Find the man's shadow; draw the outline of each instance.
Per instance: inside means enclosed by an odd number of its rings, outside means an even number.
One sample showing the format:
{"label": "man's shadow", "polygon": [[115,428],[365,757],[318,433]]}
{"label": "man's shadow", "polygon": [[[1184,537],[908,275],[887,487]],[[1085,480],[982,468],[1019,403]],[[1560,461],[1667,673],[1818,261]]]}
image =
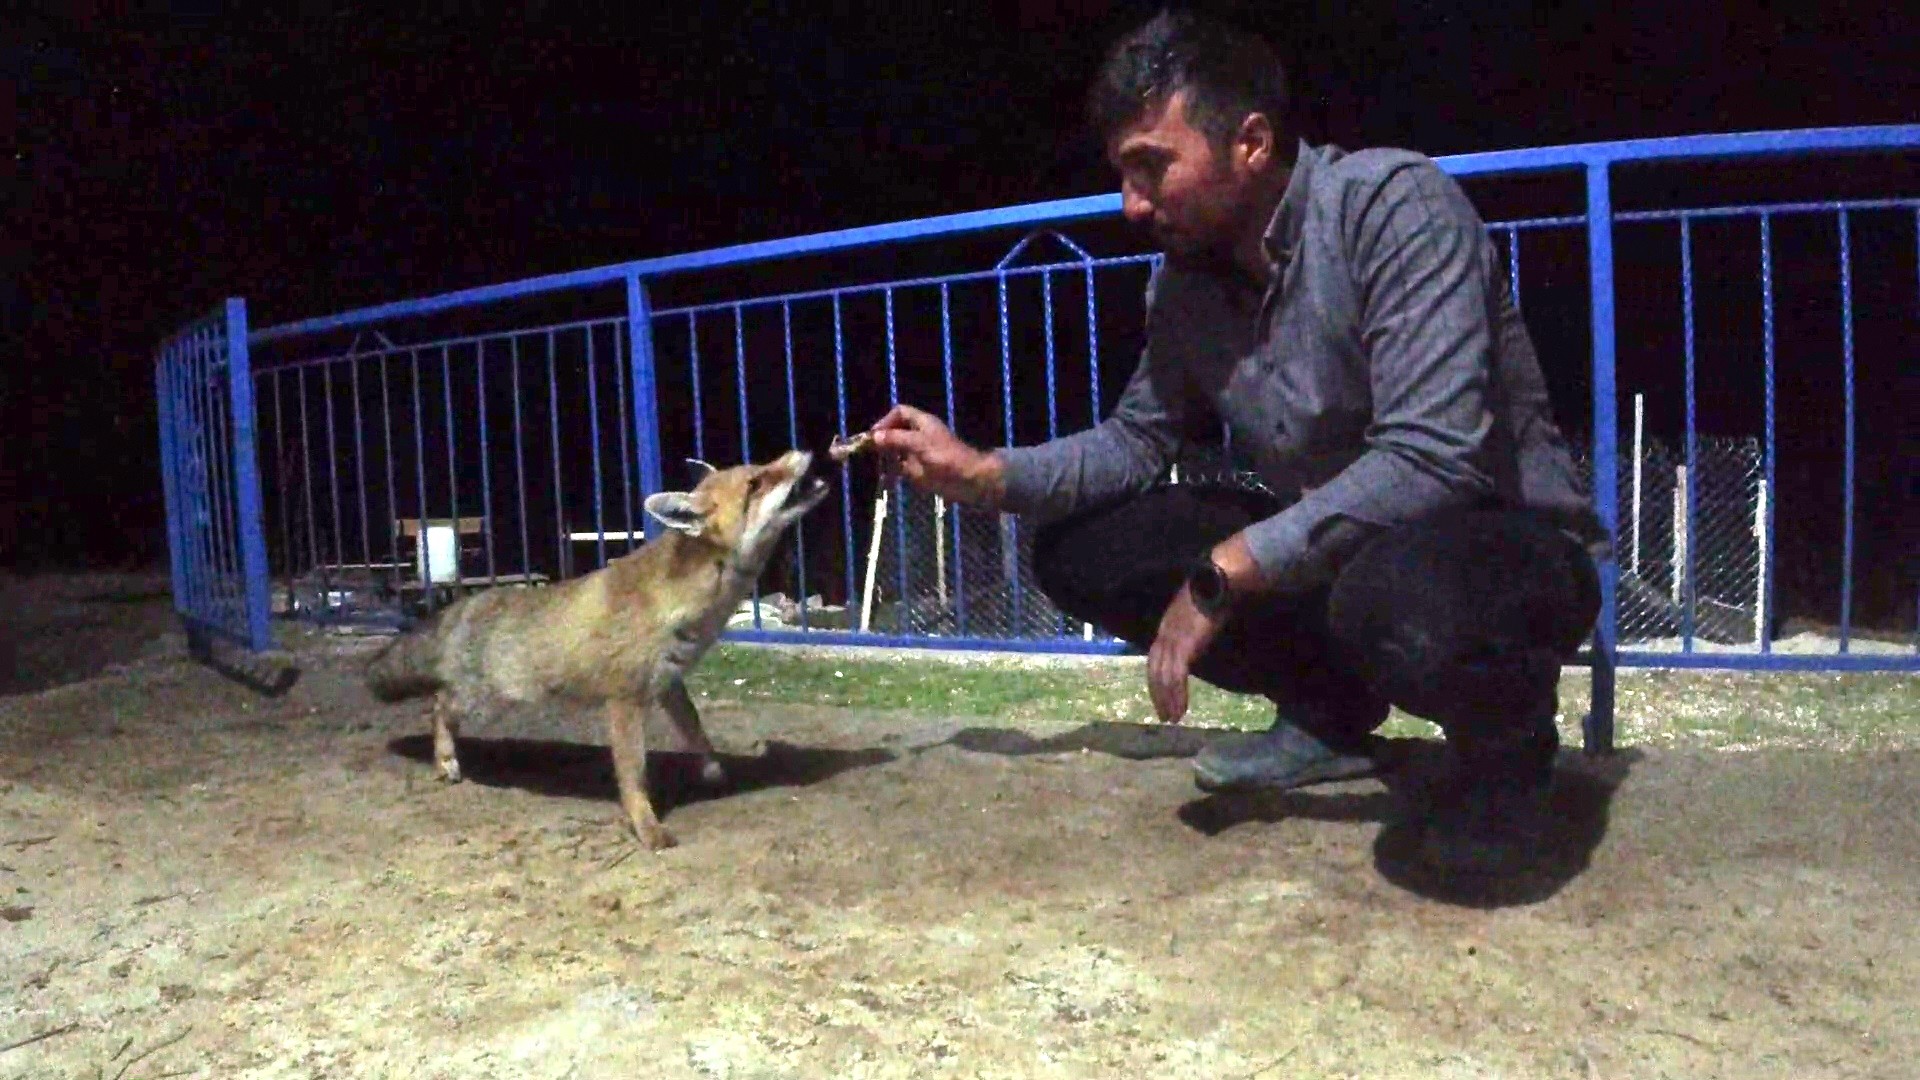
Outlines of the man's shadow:
{"label": "man's shadow", "polygon": [[[769,740],[759,755],[715,753],[726,775],[717,785],[702,782],[698,757],[684,751],[648,750],[645,780],[657,811],[664,819],[674,807],[774,788],[796,788],[821,783],[843,773],[893,760],[895,753],[882,749],[841,750],[804,746]],[[618,792],[610,750],[604,745],[557,740],[461,736],[458,751],[463,781],[488,787],[513,788],[551,797],[618,802]],[[389,740],[388,751],[432,768],[433,758],[431,734],[413,734]]]}
{"label": "man's shadow", "polygon": [[[1182,805],[1175,813],[1190,829],[1209,837],[1246,823],[1273,824],[1291,817],[1330,822],[1377,822],[1383,825],[1374,842],[1375,867],[1386,880],[1421,896],[1462,906],[1488,908],[1536,903],[1551,897],[1586,868],[1606,831],[1613,796],[1639,757],[1638,751],[1626,750],[1598,757],[1567,749],[1561,750],[1548,799],[1543,833],[1527,846],[1497,850],[1501,866],[1497,872],[1465,872],[1440,865],[1422,855],[1423,841],[1438,834],[1432,809],[1447,792],[1451,771],[1440,739],[1379,739],[1381,772],[1376,778],[1284,792],[1204,795]],[[1137,724],[1095,722],[1043,739],[1010,729],[972,728],[957,733],[945,742],[966,750],[1012,756],[1088,751],[1134,760],[1190,757],[1220,732]]]}

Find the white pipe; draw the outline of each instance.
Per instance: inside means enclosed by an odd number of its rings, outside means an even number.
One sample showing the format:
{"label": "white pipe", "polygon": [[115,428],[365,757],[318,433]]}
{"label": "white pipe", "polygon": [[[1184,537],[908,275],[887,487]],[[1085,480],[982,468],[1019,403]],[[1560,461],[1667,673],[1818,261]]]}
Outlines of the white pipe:
{"label": "white pipe", "polygon": [[1769,561],[1769,550],[1766,524],[1770,495],[1767,479],[1763,476],[1757,479],[1757,493],[1754,529],[1758,544],[1758,569],[1755,585],[1755,643],[1765,643],[1771,620],[1768,609],[1766,586]]}
{"label": "white pipe", "polygon": [[1640,572],[1643,448],[1644,412],[1644,395],[1636,392],[1634,411],[1634,434],[1632,494],[1632,544],[1630,564],[1632,572],[1637,576]]}
{"label": "white pipe", "polygon": [[1673,499],[1672,585],[1671,589],[1673,601],[1677,604],[1685,604],[1687,565],[1689,540],[1686,515],[1687,493],[1689,478],[1686,465],[1675,466],[1675,485]]}
{"label": "white pipe", "polygon": [[887,514],[888,490],[883,486],[875,499],[873,523],[863,596],[860,624],[860,631],[865,632],[870,630],[872,608],[875,595],[877,562],[883,538],[883,525]]}
{"label": "white pipe", "polygon": [[946,558],[944,518],[946,509],[943,498],[936,494],[934,498],[934,528],[936,540],[937,586],[938,601],[943,610],[948,604],[948,594],[946,578]]}

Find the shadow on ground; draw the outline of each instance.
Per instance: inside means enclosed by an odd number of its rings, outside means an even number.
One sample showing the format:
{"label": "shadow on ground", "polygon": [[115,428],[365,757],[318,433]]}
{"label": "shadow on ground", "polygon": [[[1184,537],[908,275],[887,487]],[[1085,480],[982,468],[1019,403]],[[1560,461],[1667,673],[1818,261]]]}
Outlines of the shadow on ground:
{"label": "shadow on ground", "polygon": [[[1472,873],[1443,868],[1421,855],[1436,801],[1448,795],[1450,772],[1442,740],[1380,739],[1381,774],[1375,779],[1285,792],[1203,795],[1177,808],[1181,822],[1208,838],[1244,824],[1275,824],[1290,818],[1343,823],[1378,822],[1382,827],[1374,842],[1375,866],[1385,880],[1419,895],[1459,906],[1490,908],[1536,903],[1550,898],[1587,868],[1606,831],[1613,797],[1641,753],[1632,749],[1598,757],[1563,749],[1550,792],[1545,833],[1525,849],[1495,849],[1500,871]],[[1009,729],[969,728],[941,743],[974,752],[1011,756],[1096,752],[1131,760],[1188,758],[1221,733],[1155,725],[1095,722],[1044,739]]]}
{"label": "shadow on ground", "polygon": [[1026,732],[1005,728],[964,728],[939,744],[969,751],[1013,757],[1091,751],[1131,760],[1191,757],[1219,733],[1185,727],[1098,721],[1045,738],[1037,738]]}
{"label": "shadow on ground", "polygon": [[[846,772],[892,761],[896,754],[883,749],[843,750],[801,746],[769,740],[759,755],[716,754],[727,778],[715,787],[700,783],[698,758],[687,753],[651,751],[647,759],[647,783],[663,818],[673,807],[772,788],[798,788],[824,782]],[[616,802],[618,795],[610,751],[604,746],[567,741],[461,737],[458,751],[463,781],[494,787],[511,787],[546,796]],[[433,769],[432,735],[414,734],[389,740],[388,751]]]}
{"label": "shadow on ground", "polygon": [[179,625],[165,589],[134,586],[79,592],[59,577],[42,580],[0,580],[0,696],[33,693],[94,678],[113,664],[135,661]]}

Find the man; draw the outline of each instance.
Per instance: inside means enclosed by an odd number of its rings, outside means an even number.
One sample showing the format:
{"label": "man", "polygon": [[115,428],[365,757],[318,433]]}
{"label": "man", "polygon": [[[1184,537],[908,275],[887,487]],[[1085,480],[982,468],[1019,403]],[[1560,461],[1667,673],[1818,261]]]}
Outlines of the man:
{"label": "man", "polygon": [[[1193,763],[1203,789],[1287,788],[1375,773],[1372,734],[1394,706],[1439,724],[1460,765],[1465,797],[1445,804],[1441,853],[1481,854],[1536,816],[1556,751],[1559,667],[1584,641],[1598,609],[1594,564],[1608,544],[1552,418],[1540,368],[1482,222],[1458,186],[1429,160],[1412,152],[1311,147],[1286,135],[1287,88],[1282,68],[1263,42],[1197,16],[1162,14],[1115,44],[1089,94],[1090,115],[1121,178],[1125,217],[1150,229],[1166,255],[1147,288],[1146,348],[1114,414],[1093,428],[1034,446],[984,452],[963,443],[927,412],[901,405],[873,429],[888,470],[958,503],[1043,518],[1034,553],[1040,585],[1064,612],[1148,649],[1149,695],[1163,721],[1182,719],[1189,676],[1275,701],[1276,724],[1260,737],[1212,744]],[[1165,483],[1167,467],[1224,423],[1234,449],[1250,456],[1259,484]]]}

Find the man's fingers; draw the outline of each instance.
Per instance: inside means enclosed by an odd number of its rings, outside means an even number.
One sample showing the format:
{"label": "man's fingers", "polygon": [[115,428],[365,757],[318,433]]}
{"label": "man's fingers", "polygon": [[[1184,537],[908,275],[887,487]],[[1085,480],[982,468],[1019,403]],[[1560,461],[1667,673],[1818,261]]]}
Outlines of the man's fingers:
{"label": "man's fingers", "polygon": [[1186,686],[1188,675],[1188,663],[1181,655],[1181,646],[1161,635],[1151,647],[1148,662],[1148,689],[1157,716],[1163,723],[1178,723],[1184,716],[1187,706]]}
{"label": "man's fingers", "polygon": [[1150,652],[1148,672],[1149,694],[1158,718],[1165,723],[1170,717],[1171,702],[1168,690],[1168,676],[1169,662],[1166,643],[1157,640]]}
{"label": "man's fingers", "polygon": [[905,452],[916,449],[919,438],[918,434],[909,430],[899,429],[876,429],[871,432],[872,442],[875,448],[881,451],[883,459],[896,460]]}
{"label": "man's fingers", "polygon": [[924,431],[932,417],[923,411],[911,405],[901,403],[892,407],[872,429],[875,433],[898,431]]}
{"label": "man's fingers", "polygon": [[875,446],[884,450],[922,452],[931,444],[930,432],[915,424],[910,426],[897,425],[885,428],[876,427],[870,431]]}

